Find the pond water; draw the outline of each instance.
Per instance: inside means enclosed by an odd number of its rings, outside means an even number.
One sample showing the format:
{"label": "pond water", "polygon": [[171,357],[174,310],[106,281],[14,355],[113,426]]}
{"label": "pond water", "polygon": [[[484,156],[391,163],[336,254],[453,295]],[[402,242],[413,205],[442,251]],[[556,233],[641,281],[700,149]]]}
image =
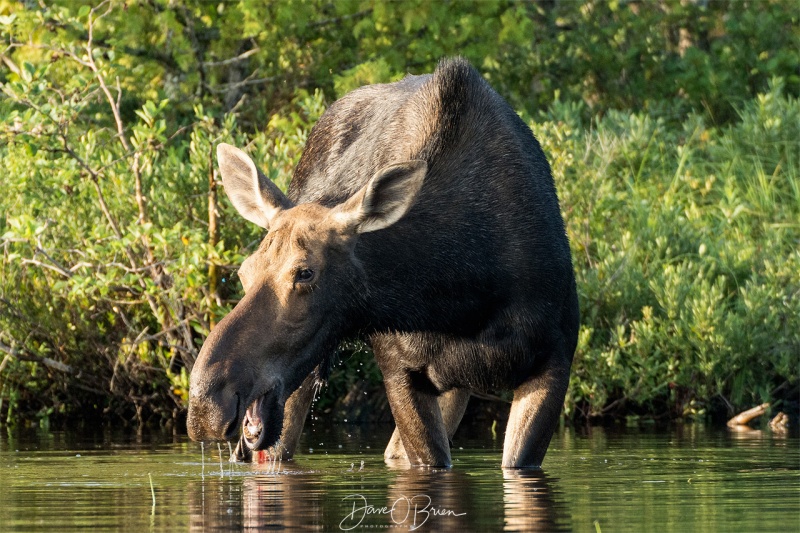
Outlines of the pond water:
{"label": "pond water", "polygon": [[454,442],[452,470],[392,470],[383,463],[382,452],[392,427],[378,426],[307,430],[295,461],[256,465],[227,463],[228,448],[206,447],[171,434],[147,433],[139,437],[105,432],[88,433],[21,431],[0,434],[0,531],[69,530],[238,530],[242,529],[340,531],[637,531],[800,531],[800,440],[795,433],[784,437],[767,432],[733,433],[697,425],[684,425],[665,430],[633,428],[565,428],[553,438],[543,472],[503,472],[500,468],[502,433],[493,438],[489,427],[460,431]]}

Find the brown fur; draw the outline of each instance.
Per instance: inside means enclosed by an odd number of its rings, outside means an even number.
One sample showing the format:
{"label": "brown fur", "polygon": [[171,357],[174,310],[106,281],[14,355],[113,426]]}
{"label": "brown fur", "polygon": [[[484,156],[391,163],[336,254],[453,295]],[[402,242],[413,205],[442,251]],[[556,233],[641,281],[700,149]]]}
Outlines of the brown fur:
{"label": "brown fur", "polygon": [[[515,113],[464,60],[445,60],[431,76],[410,76],[398,83],[360,88],[331,105],[313,130],[286,196],[281,195],[242,151],[222,144],[219,149],[220,166],[228,195],[242,215],[270,230],[258,251],[245,261],[240,272],[247,295],[210,334],[192,373],[188,427],[191,438],[233,438],[248,406],[259,408],[265,427],[257,446],[266,448],[277,443],[283,426],[297,428],[306,415],[308,395],[295,392],[316,366],[324,370],[341,340],[359,336],[370,342],[383,376],[397,431],[386,453],[387,460],[406,457],[412,465],[450,465],[449,439],[459,423],[469,390],[514,389],[514,397],[503,457],[503,467],[539,467],[556,426],[566,390],[578,329],[578,306],[570,252],[549,167],[537,141]],[[296,444],[297,431],[283,437]]]}

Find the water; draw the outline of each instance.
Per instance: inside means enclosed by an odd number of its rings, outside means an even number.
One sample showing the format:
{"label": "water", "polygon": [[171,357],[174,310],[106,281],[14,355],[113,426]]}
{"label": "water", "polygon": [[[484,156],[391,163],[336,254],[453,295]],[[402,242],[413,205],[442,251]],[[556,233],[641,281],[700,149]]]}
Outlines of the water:
{"label": "water", "polygon": [[139,437],[107,433],[83,434],[35,431],[0,434],[0,531],[124,530],[129,531],[279,529],[329,531],[681,531],[800,531],[800,438],[755,432],[744,434],[686,424],[667,431],[632,429],[564,429],[554,437],[542,472],[505,473],[499,468],[503,436],[493,438],[488,428],[477,428],[457,434],[453,451],[454,467],[449,470],[392,470],[383,463],[382,451],[392,428],[347,426],[329,431],[307,431],[296,461],[253,466],[227,463],[228,449],[223,445],[223,462],[216,445],[202,447],[183,436],[149,434]]}

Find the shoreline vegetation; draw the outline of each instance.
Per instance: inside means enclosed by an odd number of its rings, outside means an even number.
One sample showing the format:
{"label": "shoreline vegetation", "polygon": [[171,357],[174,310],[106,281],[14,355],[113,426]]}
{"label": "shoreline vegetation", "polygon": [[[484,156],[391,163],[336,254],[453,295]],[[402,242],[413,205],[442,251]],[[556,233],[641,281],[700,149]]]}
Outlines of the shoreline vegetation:
{"label": "shoreline vegetation", "polygon": [[[182,419],[188,392],[188,372],[208,331],[233,307],[241,292],[235,269],[260,241],[259,231],[236,216],[219,184],[213,153],[219,141],[244,147],[274,182],[285,190],[312,126],[330,103],[354,87],[432,71],[439,57],[464,54],[531,126],[551,164],[571,244],[583,322],[564,413],[567,420],[637,418],[726,420],[749,407],[766,403],[796,419],[800,386],[800,17],[791,2],[504,2],[275,2],[249,6],[202,2],[48,2],[0,1],[0,313],[0,425],[96,417],[139,423]],[[314,412],[349,421],[388,420],[379,370],[362,342],[343,344],[339,360]],[[502,392],[479,401],[471,414],[496,418],[510,396]]]}

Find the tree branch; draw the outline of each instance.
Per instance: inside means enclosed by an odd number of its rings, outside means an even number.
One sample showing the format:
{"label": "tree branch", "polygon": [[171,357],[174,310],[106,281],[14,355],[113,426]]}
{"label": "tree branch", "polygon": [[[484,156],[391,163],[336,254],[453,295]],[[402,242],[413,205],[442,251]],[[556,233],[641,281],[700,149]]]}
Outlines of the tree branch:
{"label": "tree branch", "polygon": [[39,261],[35,259],[31,259],[23,258],[21,262],[24,264],[30,264],[44,268],[52,270],[67,278],[73,277],[71,273],[58,266],[52,265]]}
{"label": "tree branch", "polygon": [[50,358],[37,355],[27,352],[22,352],[12,347],[7,345],[0,341],[0,350],[10,356],[19,360],[38,362],[50,368],[69,374],[74,374],[74,369],[70,366]]}
{"label": "tree branch", "polygon": [[[118,135],[123,146],[126,151],[131,150],[128,140],[125,136],[125,132],[119,109],[93,57],[93,34],[95,22],[109,13],[112,7],[109,0],[105,0],[90,11],[89,16],[88,37],[86,47],[88,59],[87,64],[94,74],[99,84],[109,103],[116,123]],[[106,11],[95,18],[94,15],[104,4],[108,4]]]}
{"label": "tree branch", "polygon": [[215,94],[218,94],[228,92],[233,89],[236,89],[247,86],[274,82],[280,78],[280,76],[270,76],[272,77],[260,78],[248,78],[242,81],[222,84],[217,87],[208,87],[209,91]]}
{"label": "tree branch", "polygon": [[201,63],[205,67],[211,67],[228,66],[240,62],[249,57],[255,54],[261,50],[258,46],[254,48],[246,51],[234,57],[225,60],[215,61],[207,61]]}
{"label": "tree branch", "polygon": [[18,66],[7,56],[4,54],[0,54],[0,58],[7,67],[15,74],[20,75],[20,71]]}

